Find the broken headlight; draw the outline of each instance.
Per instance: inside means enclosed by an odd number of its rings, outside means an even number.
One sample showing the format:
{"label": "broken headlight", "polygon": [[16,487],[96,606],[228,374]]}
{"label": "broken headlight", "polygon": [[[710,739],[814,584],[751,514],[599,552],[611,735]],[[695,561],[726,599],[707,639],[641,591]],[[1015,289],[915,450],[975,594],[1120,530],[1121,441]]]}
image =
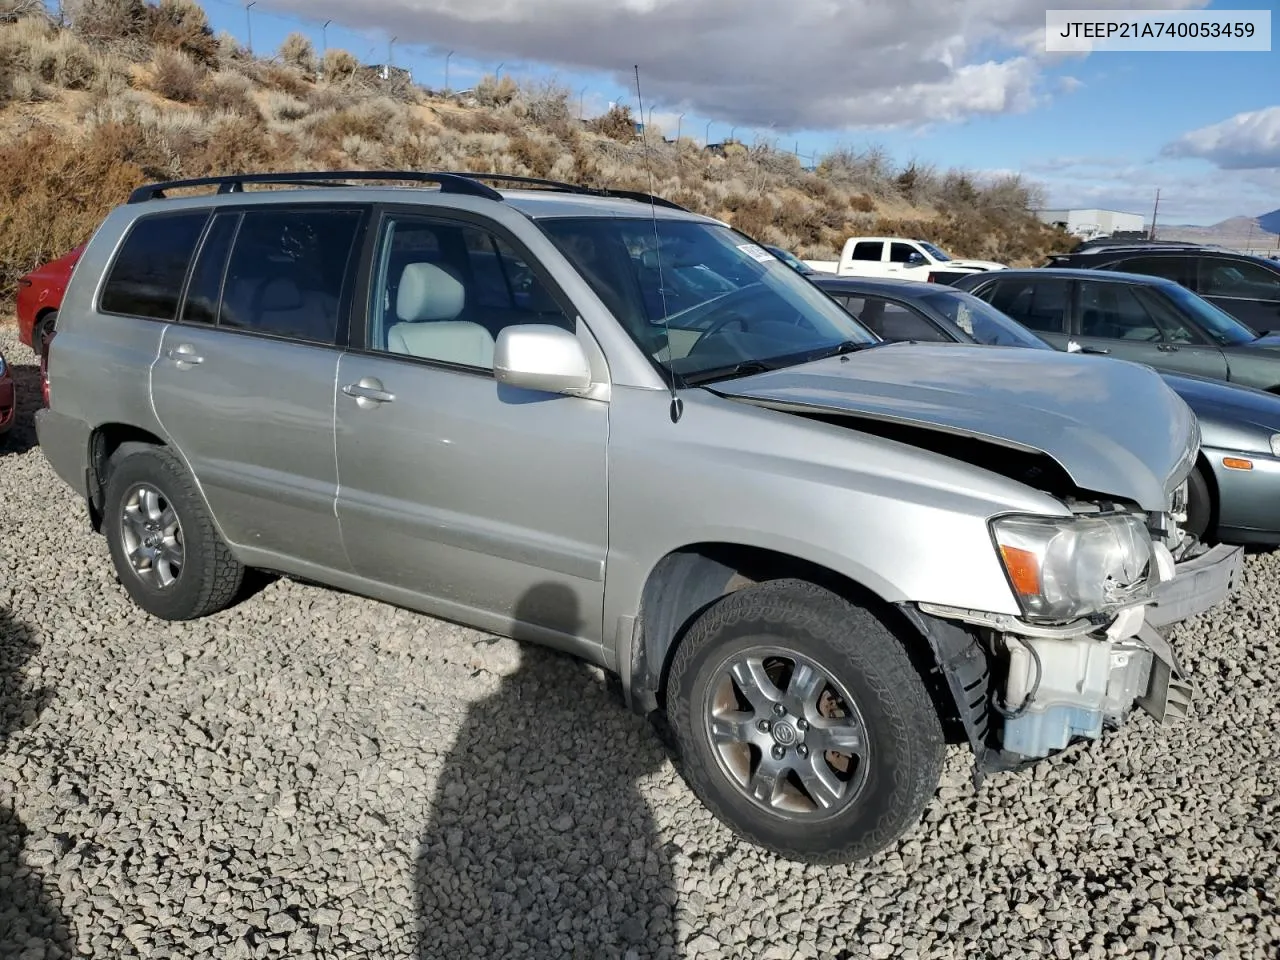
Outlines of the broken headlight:
{"label": "broken headlight", "polygon": [[993,537],[1010,582],[1026,616],[1040,619],[1067,620],[1110,611],[1135,601],[1140,602],[1150,591],[1149,579],[1153,553],[1151,537],[1141,516],[1121,515],[1102,517],[1045,518],[1003,517],[992,522]]}

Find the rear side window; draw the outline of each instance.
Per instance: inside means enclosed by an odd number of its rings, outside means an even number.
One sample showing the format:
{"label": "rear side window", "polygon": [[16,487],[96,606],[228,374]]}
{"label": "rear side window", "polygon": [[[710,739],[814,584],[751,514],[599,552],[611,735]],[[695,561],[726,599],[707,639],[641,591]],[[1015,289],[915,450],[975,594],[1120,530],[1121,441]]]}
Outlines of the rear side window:
{"label": "rear side window", "polygon": [[1114,271],[1140,274],[1160,277],[1174,281],[1189,288],[1193,287],[1193,280],[1195,272],[1195,261],[1187,257],[1141,257],[1121,260],[1111,264],[1106,268]]}
{"label": "rear side window", "polygon": [[[222,281],[218,326],[327,345],[336,345],[340,324],[347,318],[343,305],[344,286],[364,215],[356,209],[270,209],[249,210],[242,215]],[[216,267],[202,264],[199,278],[206,293],[218,282]]]}
{"label": "rear side window", "polygon": [[858,242],[855,246],[851,255],[851,259],[861,261],[872,261],[879,262],[882,260],[883,246],[882,242]]}
{"label": "rear side window", "polygon": [[1274,272],[1262,266],[1245,261],[1205,258],[1201,262],[1201,287],[1199,292],[1204,296],[1270,301],[1280,301],[1280,272]]}
{"label": "rear side window", "polygon": [[168,321],[175,319],[189,265],[208,217],[208,211],[151,216],[138,219],[129,231],[108,275],[98,308],[103,312]]}
{"label": "rear side window", "polygon": [[1060,334],[1065,332],[1065,319],[1068,301],[1068,281],[1061,279],[1047,279],[1042,281],[1024,280],[1003,280],[983,289],[979,296],[997,309],[1033,330],[1046,333]]}

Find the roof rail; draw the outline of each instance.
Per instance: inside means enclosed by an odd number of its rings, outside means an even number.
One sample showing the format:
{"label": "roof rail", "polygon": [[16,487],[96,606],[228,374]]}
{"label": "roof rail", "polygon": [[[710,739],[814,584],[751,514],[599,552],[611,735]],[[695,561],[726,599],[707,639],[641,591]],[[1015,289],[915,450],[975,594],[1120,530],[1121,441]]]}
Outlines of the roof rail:
{"label": "roof rail", "polygon": [[481,181],[540,187],[580,195],[627,199],[687,212],[686,208],[666,199],[635,191],[595,188],[547,179],[490,173],[451,171],[442,172],[365,170],[361,171],[313,171],[237,174],[153,183],[134,189],[127,203],[134,204],[164,199],[168,190],[205,186],[218,186],[218,194],[243,193],[245,184],[340,187],[350,185],[344,181],[394,181],[438,184],[442,192],[474,196],[500,201],[504,199],[501,194]]}
{"label": "roof rail", "polygon": [[447,175],[518,185],[543,187],[556,191],[607,198],[628,199],[643,203],[651,203],[667,208],[688,212],[687,208],[667,199],[636,191],[607,188],[596,188],[548,179],[512,175],[465,172],[451,172]]}
{"label": "roof rail", "polygon": [[133,191],[128,202],[132,204],[164,199],[168,190],[202,186],[218,186],[218,194],[242,193],[246,184],[345,186],[341,181],[360,180],[386,180],[438,184],[442,191],[500,200],[502,195],[466,175],[412,171],[303,171],[293,172],[237,174],[162,182],[143,186]]}

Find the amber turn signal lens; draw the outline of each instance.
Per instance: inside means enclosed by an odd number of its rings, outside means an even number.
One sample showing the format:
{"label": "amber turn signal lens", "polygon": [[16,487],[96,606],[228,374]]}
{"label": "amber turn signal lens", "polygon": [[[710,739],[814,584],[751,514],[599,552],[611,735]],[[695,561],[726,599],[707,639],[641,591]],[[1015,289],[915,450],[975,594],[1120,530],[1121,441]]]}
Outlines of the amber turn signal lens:
{"label": "amber turn signal lens", "polygon": [[1022,596],[1039,596],[1041,589],[1039,563],[1037,556],[1033,552],[1019,548],[1001,545],[1000,549],[1003,560],[1015,590]]}
{"label": "amber turn signal lens", "polygon": [[1227,457],[1223,459],[1223,465],[1230,469],[1236,470],[1249,471],[1253,469],[1253,465],[1251,461],[1246,459]]}

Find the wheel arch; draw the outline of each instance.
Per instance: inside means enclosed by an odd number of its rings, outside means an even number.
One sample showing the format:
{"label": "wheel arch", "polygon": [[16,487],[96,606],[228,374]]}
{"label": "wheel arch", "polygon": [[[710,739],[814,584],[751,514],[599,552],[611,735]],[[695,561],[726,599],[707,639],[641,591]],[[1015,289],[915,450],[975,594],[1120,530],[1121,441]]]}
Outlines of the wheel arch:
{"label": "wheel arch", "polygon": [[755,584],[778,579],[800,579],[825,588],[850,603],[867,608],[897,636],[928,687],[949,736],[963,736],[960,710],[948,689],[933,641],[921,627],[923,614],[891,602],[849,576],[810,560],[769,548],[730,542],[699,542],[670,551],[654,565],[644,583],[639,610],[630,639],[630,650],[620,651],[627,680],[625,693],[631,708],[644,715],[658,711],[665,698],[667,679],[675,652],[693,622],[722,597]]}
{"label": "wheel arch", "polygon": [[107,465],[113,455],[124,445],[130,443],[162,447],[169,446],[162,438],[142,428],[122,423],[106,423],[96,427],[90,435],[87,477],[88,505],[91,525],[95,532],[101,533],[103,502],[105,494]]}

